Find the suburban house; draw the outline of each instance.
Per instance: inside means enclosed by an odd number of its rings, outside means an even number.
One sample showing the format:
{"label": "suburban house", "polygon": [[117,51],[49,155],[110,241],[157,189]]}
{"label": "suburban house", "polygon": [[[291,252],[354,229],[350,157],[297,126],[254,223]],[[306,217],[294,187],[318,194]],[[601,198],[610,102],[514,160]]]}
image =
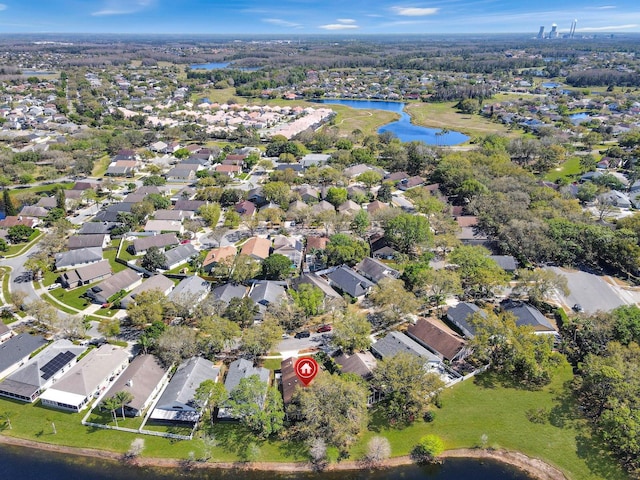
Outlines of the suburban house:
{"label": "suburban house", "polygon": [[156,404],[149,420],[162,422],[195,424],[200,418],[202,413],[202,407],[195,402],[195,393],[200,384],[206,380],[218,381],[220,370],[209,361],[200,357],[192,357],[180,365]]}
{"label": "suburban house", "polygon": [[194,200],[185,200],[181,199],[176,201],[174,209],[178,210],[182,210],[196,212],[200,209],[199,208],[207,204],[208,203],[204,201]]}
{"label": "suburban house", "polygon": [[101,222],[105,221],[110,222],[116,222],[120,221],[120,213],[130,213],[133,203],[128,203],[119,202],[117,203],[111,204],[96,214],[93,221],[97,221]]}
{"label": "suburban house", "polygon": [[329,160],[331,156],[327,154],[317,154],[311,153],[313,154],[308,154],[301,158],[299,162],[305,169],[311,166],[315,165],[320,166],[326,164]]}
{"label": "suburban house", "polygon": [[224,260],[228,259],[233,260],[237,253],[237,248],[232,245],[224,246],[212,249],[207,254],[202,264],[202,268],[204,272],[210,273],[213,268],[219,263]]}
{"label": "suburban house", "polygon": [[134,240],[131,247],[132,249],[132,254],[137,255],[144,255],[148,249],[152,247],[163,249],[167,247],[179,244],[179,241],[175,233],[166,233],[157,235],[141,237]]}
{"label": "suburban house", "polygon": [[103,255],[102,248],[99,247],[87,248],[68,251],[55,254],[55,265],[57,270],[75,268],[99,262],[103,260],[102,253]]}
{"label": "suburban house", "polygon": [[136,171],[139,163],[135,160],[117,160],[110,163],[104,175],[110,176],[133,177]]}
{"label": "suburban house", "polygon": [[89,223],[84,223],[80,229],[77,233],[79,235],[97,235],[101,234],[106,235],[110,235],[111,231],[122,224],[118,222],[87,222]]}
{"label": "suburban house", "polygon": [[158,220],[152,219],[147,221],[144,227],[144,231],[159,234],[167,232],[176,232],[181,235],[184,231],[184,228],[181,221],[171,220]]}
{"label": "suburban house", "polygon": [[171,292],[175,285],[173,281],[163,275],[153,275],[148,279],[134,289],[120,301],[121,307],[126,309],[129,304],[134,301],[137,295],[145,291],[158,290],[166,297]]}
{"label": "suburban house", "polygon": [[303,185],[297,188],[297,192],[300,196],[301,200],[305,203],[313,202],[317,202],[319,198],[320,194],[320,190],[316,187],[308,185]]}
{"label": "suburban house", "polygon": [[211,293],[216,302],[220,302],[226,305],[228,305],[232,298],[242,298],[246,296],[247,290],[245,286],[237,284],[228,283],[223,285],[220,285],[213,289]]}
{"label": "suburban house", "polygon": [[235,165],[230,165],[220,164],[215,167],[215,172],[227,175],[227,176],[234,177],[243,172],[241,166]]}
{"label": "suburban house", "polygon": [[[253,375],[258,376],[259,380],[265,384],[264,393],[261,405],[264,403],[270,378],[270,372],[268,369],[261,367],[255,367],[251,361],[242,358],[232,362],[229,366],[224,385],[228,393],[231,393],[240,383],[243,378],[247,378]],[[219,418],[228,419],[234,419],[233,411],[228,408],[220,408],[218,416]]]}
{"label": "suburban house", "polygon": [[91,351],[74,365],[55,385],[44,392],[40,397],[42,404],[50,407],[78,412],[84,409],[94,397],[100,395],[109,385],[113,378],[125,369],[129,363],[129,354],[125,349],[109,344],[105,344],[99,348]]}
{"label": "suburban house", "polygon": [[331,212],[335,212],[335,207],[330,203],[325,200],[323,200],[318,203],[312,206],[311,210],[314,215],[322,214],[321,213],[326,211]]}
{"label": "suburban house", "polygon": [[142,278],[133,270],[127,268],[115,274],[103,281],[87,290],[86,294],[94,303],[103,304],[110,302],[110,298],[122,291],[128,291],[136,287],[142,283]]}
{"label": "suburban house", "polygon": [[432,368],[437,368],[441,363],[440,358],[401,332],[392,331],[383,338],[374,343],[371,347],[372,353],[379,358],[384,358],[393,356],[401,352],[419,356],[425,362],[425,366]]}
{"label": "suburban house", "polygon": [[513,256],[509,255],[489,255],[489,258],[493,260],[504,270],[509,273],[513,273],[517,268],[517,261]]}
{"label": "suburban house", "polygon": [[452,362],[464,358],[467,352],[465,348],[465,342],[463,338],[458,335],[440,321],[429,318],[419,318],[415,324],[409,326],[407,330],[407,335],[417,342],[437,355],[442,359]]}
{"label": "suburban house", "polygon": [[283,398],[283,401],[285,408],[290,404],[294,393],[300,384],[299,378],[295,372],[295,364],[298,358],[288,358],[281,361],[281,369],[280,385]]}
{"label": "suburban house", "polygon": [[107,399],[112,397],[118,393],[123,391],[131,394],[132,398],[128,403],[124,405],[124,416],[131,417],[141,416],[144,411],[150,404],[163,385],[163,381],[167,375],[167,370],[155,356],[148,354],[143,354],[135,357],[113,384],[103,398]]}
{"label": "suburban house", "polygon": [[508,300],[501,303],[501,308],[506,312],[508,312],[514,315],[516,319],[516,325],[521,326],[526,325],[531,326],[536,334],[550,334],[557,335],[557,331],[547,318],[536,308],[526,303]]}
{"label": "suburban house", "polygon": [[365,351],[363,352],[355,352],[352,354],[341,353],[333,359],[340,367],[341,373],[353,373],[367,380],[371,379],[374,370],[377,364],[377,360],[370,351]]}
{"label": "suburban house", "polygon": [[447,312],[447,319],[461,331],[465,337],[472,339],[475,335],[475,327],[469,323],[469,319],[476,314],[480,315],[483,319],[487,317],[486,312],[474,304],[466,302],[462,302],[453,307],[449,308]]}
{"label": "suburban house", "polygon": [[397,189],[405,191],[410,189],[425,184],[425,179],[419,176],[415,176],[403,179],[397,183]]}
{"label": "suburban house", "polygon": [[[166,178],[167,182],[172,183],[176,183],[191,182],[196,179],[196,172],[198,165],[184,165],[181,163],[173,168],[166,174]],[[188,168],[192,166],[196,168]]]}
{"label": "suburban house", "polygon": [[375,200],[366,205],[366,209],[369,214],[372,215],[379,211],[383,209],[388,208],[388,205],[378,200]]}
{"label": "suburban house", "polygon": [[29,360],[18,370],[3,380],[0,384],[0,395],[25,402],[34,402],[40,394],[54,383],[77,362],[77,358],[87,349],[83,346],[75,345],[70,341],[65,339],[61,339],[56,341]]}
{"label": "suburban house", "polygon": [[301,241],[293,237],[289,237],[282,235],[276,235],[273,241],[273,254],[281,254],[288,258],[291,262],[293,267],[297,269],[301,266],[304,247]]}
{"label": "suburban house", "polygon": [[155,211],[153,215],[155,220],[178,221],[182,221],[185,219],[191,219],[195,216],[195,212],[190,211],[176,210],[161,209]]}
{"label": "suburban house", "polygon": [[370,281],[350,268],[344,265],[339,267],[327,274],[330,285],[355,298],[362,297],[370,293],[375,284]]}
{"label": "suburban house", "polygon": [[49,212],[46,208],[33,205],[25,205],[20,211],[18,217],[28,217],[43,218],[47,216]]}
{"label": "suburban house", "polygon": [[337,207],[338,212],[347,215],[352,216],[358,213],[362,209],[361,206],[352,200],[349,199]]}
{"label": "suburban house", "polygon": [[0,228],[7,229],[13,226],[20,225],[24,225],[32,228],[36,226],[39,222],[39,220],[34,218],[29,217],[13,216],[8,216],[0,220]]}
{"label": "suburban house", "polygon": [[264,260],[269,256],[271,247],[271,241],[268,239],[260,237],[252,237],[246,241],[242,247],[241,252],[242,255],[247,255],[251,257],[260,261]]}
{"label": "suburban house", "polygon": [[373,258],[384,259],[390,260],[397,256],[399,252],[394,248],[389,240],[381,234],[377,234],[369,238],[370,248],[371,254]]}
{"label": "suburban house", "polygon": [[333,289],[328,281],[321,277],[311,273],[303,273],[303,274],[291,280],[291,285],[293,289],[297,291],[299,289],[300,285],[307,284],[317,288],[321,290],[325,297],[337,299],[343,297]]}
{"label": "suburban house", "polygon": [[69,237],[67,244],[67,249],[72,250],[90,248],[99,248],[103,249],[107,247],[111,241],[110,236],[105,234],[89,234],[87,235],[74,235]]}
{"label": "suburban house", "polygon": [[111,266],[108,260],[102,260],[98,262],[74,269],[69,269],[60,274],[59,281],[64,288],[74,288],[101,280],[102,280],[110,276],[112,272]]}
{"label": "suburban house", "polygon": [[379,260],[369,257],[365,257],[363,260],[354,266],[354,270],[370,280],[376,284],[381,280],[387,278],[397,279],[400,275],[400,272],[390,267]]}
{"label": "suburban house", "polygon": [[166,263],[161,267],[165,270],[171,270],[185,263],[198,254],[198,252],[193,245],[189,243],[180,245],[172,249],[165,251],[164,254],[166,258]]}
{"label": "suburban house", "polygon": [[197,275],[193,275],[185,278],[172,290],[168,296],[169,300],[174,301],[184,302],[188,301],[190,305],[195,306],[207,297],[210,291],[211,284]]}
{"label": "suburban house", "polygon": [[248,200],[244,200],[236,204],[234,208],[236,213],[242,216],[249,216],[247,217],[253,216],[256,210],[256,205]]}
{"label": "suburban house", "polygon": [[272,303],[276,303],[285,296],[286,290],[282,285],[274,281],[264,281],[262,282],[257,282],[253,284],[249,293],[249,297],[257,304],[260,312],[259,316],[261,317],[265,312],[268,305]]}
{"label": "suburban house", "polygon": [[24,366],[32,353],[47,344],[46,338],[40,336],[32,335],[27,333],[23,333],[12,337],[0,344],[0,378],[4,378],[23,366]]}

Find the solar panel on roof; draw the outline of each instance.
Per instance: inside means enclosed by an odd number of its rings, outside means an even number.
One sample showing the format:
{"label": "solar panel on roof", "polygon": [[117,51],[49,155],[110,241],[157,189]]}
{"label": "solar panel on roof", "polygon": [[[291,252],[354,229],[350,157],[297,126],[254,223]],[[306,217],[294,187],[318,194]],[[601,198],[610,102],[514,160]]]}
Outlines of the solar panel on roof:
{"label": "solar panel on roof", "polygon": [[75,354],[69,351],[67,351],[58,354],[52,359],[39,369],[42,373],[41,378],[47,380],[51,377],[76,356]]}

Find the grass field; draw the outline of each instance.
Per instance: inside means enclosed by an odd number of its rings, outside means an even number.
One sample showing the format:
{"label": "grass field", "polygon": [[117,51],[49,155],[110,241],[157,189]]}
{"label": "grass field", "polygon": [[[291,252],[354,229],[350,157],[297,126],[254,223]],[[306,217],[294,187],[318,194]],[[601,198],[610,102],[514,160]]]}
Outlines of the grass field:
{"label": "grass field", "polygon": [[119,272],[127,268],[127,266],[123,264],[119,263],[115,261],[117,251],[116,247],[111,249],[105,250],[103,252],[103,258],[109,260],[110,265],[114,274]]}
{"label": "grass field", "polygon": [[60,288],[50,291],[50,295],[62,303],[78,310],[84,310],[90,303],[90,301],[82,296],[92,285],[87,285],[68,291],[62,288]]}
{"label": "grass field", "polygon": [[92,171],[91,176],[96,177],[103,177],[110,163],[111,159],[110,155],[105,155],[94,162],[94,165]]}
{"label": "grass field", "polygon": [[549,181],[555,182],[558,178],[566,178],[571,181],[576,179],[582,173],[579,157],[572,157],[563,164],[558,168],[550,171],[546,174],[544,178]]}

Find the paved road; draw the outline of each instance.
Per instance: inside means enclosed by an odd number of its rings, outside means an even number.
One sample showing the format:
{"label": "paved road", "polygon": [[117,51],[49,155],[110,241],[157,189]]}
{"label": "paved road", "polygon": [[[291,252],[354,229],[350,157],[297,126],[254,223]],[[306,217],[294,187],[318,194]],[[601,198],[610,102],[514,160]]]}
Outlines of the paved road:
{"label": "paved road", "polygon": [[296,339],[292,336],[291,338],[285,339],[278,345],[277,350],[280,352],[284,352],[289,353],[312,348],[320,348],[327,345],[332,334],[330,332],[326,333],[312,333],[309,338]]}
{"label": "paved road", "polygon": [[11,292],[21,291],[26,293],[29,300],[30,301],[38,300],[40,298],[33,287],[31,279],[31,275],[29,271],[25,270],[24,263],[28,260],[30,255],[39,250],[39,245],[37,244],[23,254],[15,257],[2,259],[2,264],[11,267],[10,280],[9,288]]}
{"label": "paved road", "polygon": [[585,312],[590,313],[594,313],[599,310],[602,311],[609,311],[614,309],[619,306],[624,305],[634,304],[640,301],[640,291],[626,288],[612,284],[612,279],[587,272],[555,267],[548,267],[555,272],[564,275],[567,279],[569,288],[571,293],[567,297],[558,293],[558,297],[565,306],[569,308],[576,304],[580,304]]}

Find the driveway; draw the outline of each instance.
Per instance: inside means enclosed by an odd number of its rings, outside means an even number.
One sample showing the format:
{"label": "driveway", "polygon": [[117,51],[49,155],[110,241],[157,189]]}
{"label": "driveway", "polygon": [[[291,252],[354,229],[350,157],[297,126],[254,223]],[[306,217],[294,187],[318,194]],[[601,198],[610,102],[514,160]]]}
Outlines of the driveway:
{"label": "driveway", "polygon": [[570,293],[567,297],[557,292],[556,297],[565,307],[570,308],[576,304],[580,304],[585,312],[592,313],[599,311],[610,311],[621,305],[630,305],[640,303],[640,289],[626,285],[621,281],[608,276],[602,276],[582,271],[556,267],[547,267],[567,278]]}

